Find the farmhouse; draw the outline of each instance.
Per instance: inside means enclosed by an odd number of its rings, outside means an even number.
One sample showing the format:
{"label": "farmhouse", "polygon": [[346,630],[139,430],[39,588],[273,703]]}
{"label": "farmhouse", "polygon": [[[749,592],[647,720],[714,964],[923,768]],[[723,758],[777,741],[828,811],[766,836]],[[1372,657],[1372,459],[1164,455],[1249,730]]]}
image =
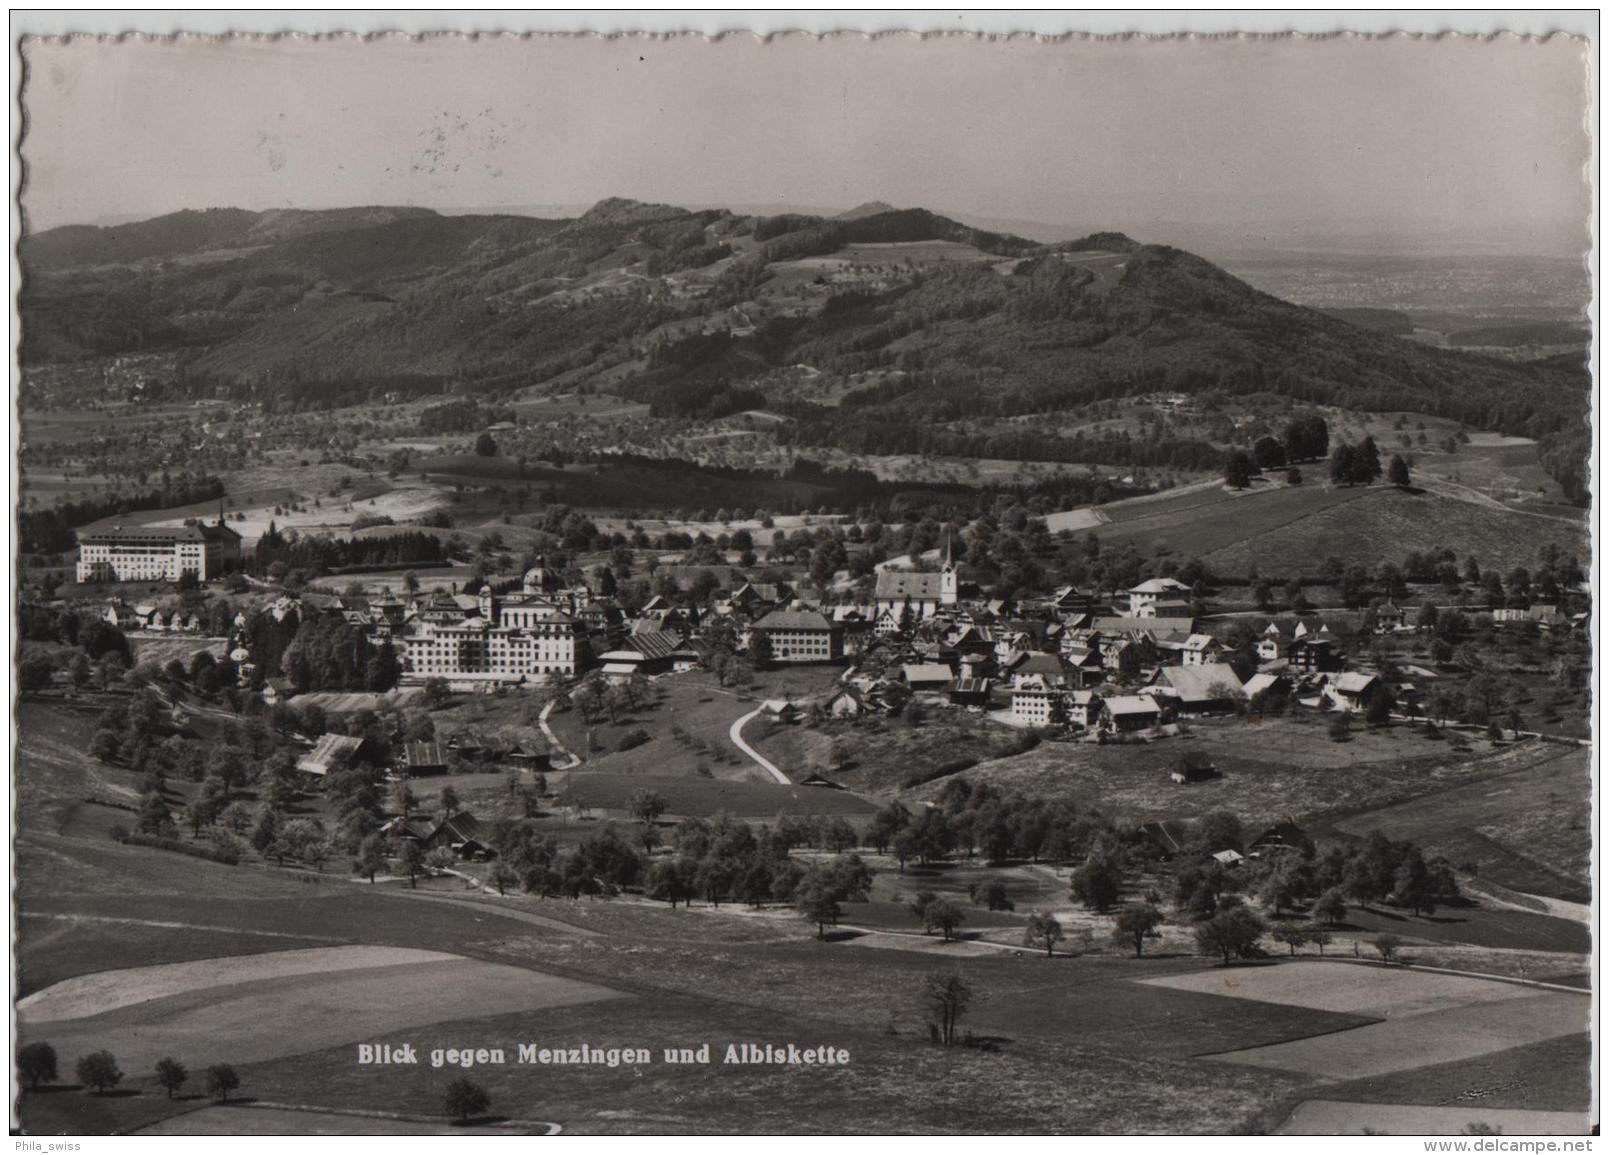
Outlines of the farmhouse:
{"label": "farmhouse", "polygon": [[1115,695],[1104,700],[1100,708],[1101,726],[1110,732],[1124,733],[1135,732],[1153,727],[1159,723],[1162,709],[1152,697],[1135,695]]}
{"label": "farmhouse", "polygon": [[843,630],[816,610],[773,610],[755,623],[752,628],[755,634],[766,638],[770,645],[771,659],[776,662],[801,663],[835,661],[843,657]]}
{"label": "farmhouse", "polygon": [[606,652],[600,656],[605,677],[615,680],[626,679],[636,674],[655,675],[670,672],[676,664],[676,656],[680,651],[682,640],[679,635],[656,631],[632,634],[628,641],[618,649]]}
{"label": "farmhouse", "polygon": [[424,840],[424,846],[427,851],[445,847],[461,859],[488,857],[491,852],[481,837],[481,825],[472,813],[465,811],[444,818]]}
{"label": "farmhouse", "polygon": [[313,748],[296,762],[296,770],[302,773],[321,778],[350,766],[366,758],[369,752],[366,740],[342,735],[324,734],[318,739]]}
{"label": "farmhouse", "polygon": [[952,704],[961,706],[985,708],[989,703],[992,683],[990,678],[963,674],[955,679],[948,688],[948,696]]}
{"label": "farmhouse", "polygon": [[419,776],[444,773],[448,770],[450,758],[446,745],[437,738],[427,741],[405,742],[403,768],[407,776]]}
{"label": "farmhouse", "polygon": [[1242,684],[1232,668],[1224,663],[1210,663],[1197,666],[1164,667],[1158,673],[1156,685],[1171,690],[1182,710],[1193,713],[1224,712],[1234,709],[1236,702],[1245,699]]}
{"label": "farmhouse", "polygon": [[902,679],[911,690],[933,692],[946,690],[954,675],[949,665],[935,663],[906,664],[902,669]]}
{"label": "farmhouse", "polygon": [[217,525],[188,525],[176,528],[114,526],[108,529],[80,532],[77,582],[176,581],[187,573],[204,582],[238,566],[241,559],[241,536],[223,522],[221,514]]}
{"label": "farmhouse", "polygon": [[1277,623],[1270,622],[1261,635],[1256,645],[1256,652],[1259,660],[1263,662],[1270,662],[1279,660],[1283,654],[1284,644],[1284,639]]}
{"label": "farmhouse", "polygon": [[1354,672],[1346,672],[1333,679],[1324,689],[1324,697],[1337,711],[1364,711],[1377,699],[1383,697],[1389,702],[1391,698],[1391,691],[1376,675]]}
{"label": "farmhouse", "polygon": [[1140,824],[1139,833],[1157,849],[1164,860],[1182,852],[1187,844],[1188,838],[1185,830],[1176,823],[1165,821],[1151,821]]}

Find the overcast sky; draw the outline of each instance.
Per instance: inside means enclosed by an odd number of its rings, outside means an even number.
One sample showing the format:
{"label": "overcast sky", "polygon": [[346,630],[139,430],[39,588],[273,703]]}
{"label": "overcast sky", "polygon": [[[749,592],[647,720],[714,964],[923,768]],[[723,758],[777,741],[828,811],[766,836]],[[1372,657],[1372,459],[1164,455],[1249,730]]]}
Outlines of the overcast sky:
{"label": "overcast sky", "polygon": [[673,203],[847,208],[870,199],[1071,229],[1122,228],[1146,240],[1219,227],[1289,240],[1366,231],[1479,238],[1518,251],[1558,251],[1584,239],[1589,206],[1585,45],[1576,40],[1253,39],[1048,42],[912,36],[757,39],[743,34],[718,40],[564,38],[29,42],[25,206],[31,228],[149,216],[189,207],[314,207],[386,203],[450,208],[583,205],[612,194]]}

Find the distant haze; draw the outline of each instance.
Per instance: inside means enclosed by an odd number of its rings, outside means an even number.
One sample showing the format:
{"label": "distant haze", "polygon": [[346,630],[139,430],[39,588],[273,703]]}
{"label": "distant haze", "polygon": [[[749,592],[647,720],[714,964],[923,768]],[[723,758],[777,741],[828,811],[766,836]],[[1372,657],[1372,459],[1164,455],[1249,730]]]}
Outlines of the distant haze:
{"label": "distant haze", "polygon": [[721,39],[549,37],[128,41],[28,41],[25,213],[30,228],[142,218],[189,207],[327,207],[375,203],[564,216],[607,195],[686,205],[842,211],[869,200],[925,207],[1045,239],[1106,228],[1217,253],[1262,248],[1421,246],[1567,255],[1585,250],[1589,214],[1586,44],[1578,40],[1354,38],[1059,41],[854,36],[760,40],[742,34]]}

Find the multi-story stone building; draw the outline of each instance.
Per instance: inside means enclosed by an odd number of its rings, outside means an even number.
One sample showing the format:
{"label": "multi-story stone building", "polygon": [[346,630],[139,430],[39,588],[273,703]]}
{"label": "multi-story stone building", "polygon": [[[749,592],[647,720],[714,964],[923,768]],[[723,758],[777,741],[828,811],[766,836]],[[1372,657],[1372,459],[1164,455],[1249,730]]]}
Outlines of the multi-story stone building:
{"label": "multi-story stone building", "polygon": [[77,582],[177,581],[187,572],[202,581],[210,580],[239,565],[241,557],[241,536],[220,520],[215,525],[192,524],[176,528],[117,526],[100,530],[87,530],[80,533]]}

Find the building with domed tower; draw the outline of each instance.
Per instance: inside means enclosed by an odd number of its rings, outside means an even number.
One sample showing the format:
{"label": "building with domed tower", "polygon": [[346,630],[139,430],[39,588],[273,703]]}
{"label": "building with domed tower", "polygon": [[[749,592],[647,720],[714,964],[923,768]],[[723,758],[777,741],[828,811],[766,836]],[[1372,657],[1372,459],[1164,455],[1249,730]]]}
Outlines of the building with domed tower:
{"label": "building with domed tower", "polygon": [[451,599],[453,612],[419,613],[400,641],[404,656],[404,681],[440,678],[450,682],[498,684],[541,683],[576,675],[588,666],[585,632],[576,616],[576,599],[588,596],[585,591],[565,590],[561,577],[539,560],[523,577],[520,590],[499,595],[486,585],[473,598],[461,595]]}

